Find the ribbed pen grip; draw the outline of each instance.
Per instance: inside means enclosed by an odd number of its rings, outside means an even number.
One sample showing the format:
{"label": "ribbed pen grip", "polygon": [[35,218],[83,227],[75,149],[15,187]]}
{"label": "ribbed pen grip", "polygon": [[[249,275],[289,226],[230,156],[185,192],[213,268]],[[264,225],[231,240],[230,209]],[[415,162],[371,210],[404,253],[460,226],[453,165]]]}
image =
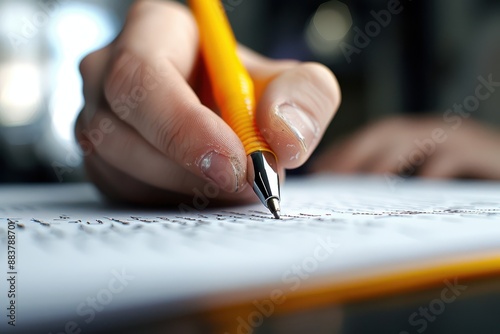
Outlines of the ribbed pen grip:
{"label": "ribbed pen grip", "polygon": [[235,103],[225,103],[222,111],[223,117],[240,139],[243,144],[247,155],[249,155],[257,151],[270,152],[272,153],[271,149],[263,137],[256,124],[253,108],[251,102],[247,104],[243,101],[240,100]]}

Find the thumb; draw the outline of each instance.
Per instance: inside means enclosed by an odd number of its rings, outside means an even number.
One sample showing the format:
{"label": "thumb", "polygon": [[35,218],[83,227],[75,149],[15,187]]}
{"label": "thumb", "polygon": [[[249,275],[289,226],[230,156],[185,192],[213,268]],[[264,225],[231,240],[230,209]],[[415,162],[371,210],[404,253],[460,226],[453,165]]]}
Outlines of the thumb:
{"label": "thumb", "polygon": [[320,141],[325,131],[336,112],[339,106],[341,98],[340,90],[337,81],[331,71],[324,66],[316,63],[303,63],[287,69],[276,75],[267,84],[260,97],[257,109],[257,123],[264,137],[277,156],[281,166],[285,168],[296,168],[306,162]]}

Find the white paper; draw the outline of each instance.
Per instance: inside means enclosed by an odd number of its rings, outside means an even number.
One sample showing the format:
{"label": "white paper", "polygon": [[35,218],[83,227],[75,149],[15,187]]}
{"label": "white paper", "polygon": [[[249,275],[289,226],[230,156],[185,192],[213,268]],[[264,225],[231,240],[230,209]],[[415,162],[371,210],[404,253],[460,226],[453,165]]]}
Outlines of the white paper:
{"label": "white paper", "polygon": [[[90,185],[74,185],[3,187],[0,192],[0,267],[7,274],[8,226],[15,224],[16,245],[17,317],[20,326],[55,319],[69,319],[85,329],[89,317],[86,301],[103,293],[118,274],[130,278],[118,293],[111,293],[112,298],[95,316],[103,318],[107,312],[132,309],[150,305],[167,305],[185,301],[188,309],[190,300],[227,291],[237,291],[260,286],[280,286],[286,293],[299,289],[317,277],[337,278],[361,273],[368,275],[382,268],[394,268],[414,262],[465,254],[500,250],[500,184],[475,182],[439,182],[406,180],[395,185],[382,178],[319,178],[290,180],[282,190],[282,220],[275,220],[261,204],[240,207],[195,210],[196,203],[185,203],[192,208],[192,213],[181,213],[176,208],[163,210],[116,209],[107,207]],[[9,301],[3,288],[0,292],[0,309],[5,310]],[[3,320],[0,329],[9,329]]]}

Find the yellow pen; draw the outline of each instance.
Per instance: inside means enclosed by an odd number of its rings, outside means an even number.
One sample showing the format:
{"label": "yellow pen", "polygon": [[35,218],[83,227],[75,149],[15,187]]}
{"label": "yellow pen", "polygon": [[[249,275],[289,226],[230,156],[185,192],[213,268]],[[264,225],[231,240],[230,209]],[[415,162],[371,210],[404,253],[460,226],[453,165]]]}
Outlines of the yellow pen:
{"label": "yellow pen", "polygon": [[255,115],[255,99],[253,82],[237,54],[237,43],[220,0],[189,0],[189,4],[198,24],[202,52],[214,92],[216,102],[221,112],[222,117],[236,133],[244,145],[248,159],[248,181],[263,204],[269,209],[276,219],[280,219],[280,191],[276,157],[256,126]]}

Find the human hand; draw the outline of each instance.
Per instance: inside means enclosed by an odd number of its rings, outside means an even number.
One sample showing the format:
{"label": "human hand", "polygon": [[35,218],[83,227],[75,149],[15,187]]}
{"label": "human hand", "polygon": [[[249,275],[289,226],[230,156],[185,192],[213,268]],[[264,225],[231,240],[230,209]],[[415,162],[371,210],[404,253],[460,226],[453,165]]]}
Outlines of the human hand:
{"label": "human hand", "polygon": [[316,172],[354,173],[389,173],[404,177],[415,174],[423,177],[444,178],[462,177],[477,178],[500,179],[500,133],[494,131],[481,124],[468,120],[462,120],[452,126],[438,118],[423,118],[400,117],[384,120],[366,127],[345,140],[330,147],[313,163],[312,170]]}
{"label": "human hand", "polygon": [[[199,55],[197,26],[190,12],[182,6],[173,2],[142,0],[132,6],[122,32],[110,45],[87,56],[82,62],[80,68],[84,83],[85,106],[79,116],[75,132],[84,153],[84,161],[89,178],[110,198],[141,204],[174,204],[188,200],[211,185],[213,202],[232,203],[254,201],[256,197],[247,185],[247,159],[242,143],[228,125],[218,116],[206,72]],[[319,64],[269,60],[241,46],[239,54],[255,83],[258,104],[256,112],[257,125],[277,156],[280,169],[299,167],[307,160],[317,145],[340,103],[340,91],[336,80],[329,70]]]}

